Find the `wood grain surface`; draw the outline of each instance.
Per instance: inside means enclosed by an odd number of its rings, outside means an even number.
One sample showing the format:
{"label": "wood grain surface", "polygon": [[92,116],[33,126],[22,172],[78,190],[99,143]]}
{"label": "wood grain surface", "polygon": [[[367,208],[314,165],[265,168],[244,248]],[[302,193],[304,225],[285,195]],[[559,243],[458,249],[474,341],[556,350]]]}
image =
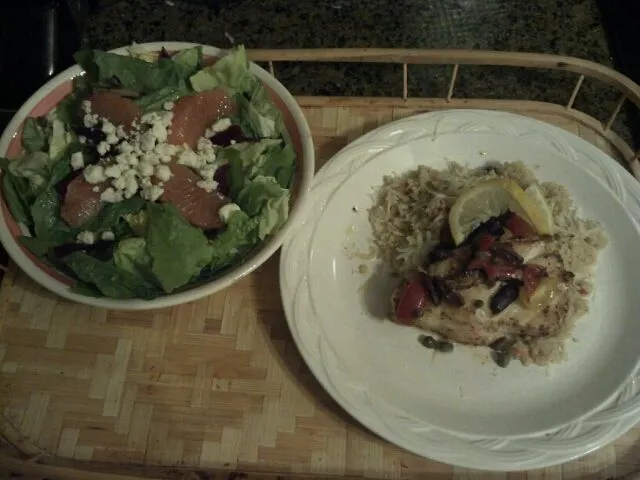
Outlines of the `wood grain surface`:
{"label": "wood grain surface", "polygon": [[[231,478],[232,472],[242,472],[252,479],[342,476],[395,479],[453,478],[460,479],[601,479],[625,476],[640,468],[640,429],[635,428],[622,438],[580,460],[544,470],[515,473],[488,473],[456,468],[414,456],[382,440],[354,422],[321,388],[305,365],[291,339],[281,305],[278,283],[278,255],[252,275],[218,294],[174,308],[143,312],[119,312],[87,307],[62,300],[38,286],[12,264],[0,288],[0,432],[20,453],[0,455],[0,474],[25,468],[24,474],[54,478],[110,478],[117,473],[132,478]],[[302,104],[314,135],[319,165],[351,140],[382,124],[426,109],[424,105],[400,106],[333,100],[330,106],[301,98]],[[622,157],[614,144],[594,128],[563,110],[528,105],[507,107],[547,121],[586,138],[615,157]],[[445,108],[431,103],[428,108]]]}

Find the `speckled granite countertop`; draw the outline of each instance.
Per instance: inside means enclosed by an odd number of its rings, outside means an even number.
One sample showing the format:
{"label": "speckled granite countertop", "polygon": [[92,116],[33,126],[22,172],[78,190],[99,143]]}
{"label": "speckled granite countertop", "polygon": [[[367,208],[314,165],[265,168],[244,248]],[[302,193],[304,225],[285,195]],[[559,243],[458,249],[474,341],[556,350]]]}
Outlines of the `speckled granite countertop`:
{"label": "speckled granite countertop", "polygon": [[[401,1],[373,0],[134,0],[127,1],[102,0],[97,11],[89,16],[83,26],[85,41],[97,48],[110,48],[133,42],[176,40],[197,42],[223,47],[230,47],[230,42],[243,43],[250,48],[390,47],[441,48],[470,48],[553,53],[580,57],[608,65],[612,62],[595,0],[405,0]],[[311,65],[278,67],[279,79],[295,93],[335,95],[401,95],[401,78],[397,65]],[[519,98],[566,102],[573,86],[573,78],[560,74],[514,69],[497,69],[489,67],[462,67],[456,90],[456,96]],[[410,72],[410,95],[444,96],[450,69],[436,66],[415,66]],[[594,82],[586,81],[575,106],[600,119],[607,117],[617,99],[613,92]],[[617,127],[628,139],[624,116]]]}

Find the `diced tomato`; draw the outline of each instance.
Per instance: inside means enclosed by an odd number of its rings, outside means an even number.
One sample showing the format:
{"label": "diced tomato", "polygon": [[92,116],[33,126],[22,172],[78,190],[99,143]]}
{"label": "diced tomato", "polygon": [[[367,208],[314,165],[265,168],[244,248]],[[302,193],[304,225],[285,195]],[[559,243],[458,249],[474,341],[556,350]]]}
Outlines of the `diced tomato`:
{"label": "diced tomato", "polygon": [[415,319],[419,317],[427,301],[427,292],[419,280],[414,280],[404,285],[396,306],[395,317],[398,323],[409,325],[414,323]]}
{"label": "diced tomato", "polygon": [[522,270],[518,267],[509,265],[499,264],[489,264],[485,267],[485,271],[487,278],[491,281],[506,280],[522,280]]}
{"label": "diced tomato", "polygon": [[519,237],[525,237],[533,235],[536,233],[535,229],[526,221],[519,216],[513,213],[511,213],[505,221],[505,226],[514,236]]}
{"label": "diced tomato", "polygon": [[523,294],[528,298],[533,294],[538,287],[541,281],[548,275],[545,268],[542,266],[534,264],[529,264],[524,267],[522,274],[523,288]]}
{"label": "diced tomato", "polygon": [[478,238],[475,243],[478,251],[485,251],[489,250],[496,240],[494,236],[488,233],[483,233]]}

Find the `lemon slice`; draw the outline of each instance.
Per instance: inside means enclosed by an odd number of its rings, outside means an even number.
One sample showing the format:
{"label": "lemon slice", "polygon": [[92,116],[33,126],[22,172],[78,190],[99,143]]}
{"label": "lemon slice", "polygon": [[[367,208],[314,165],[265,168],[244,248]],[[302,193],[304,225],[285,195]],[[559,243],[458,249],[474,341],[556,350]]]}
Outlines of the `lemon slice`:
{"label": "lemon slice", "polygon": [[454,203],[449,213],[449,223],[453,239],[457,246],[481,223],[493,216],[498,216],[509,210],[520,216],[537,230],[541,234],[551,234],[553,223],[552,215],[539,187],[531,188],[528,194],[514,180],[498,178],[481,182],[458,197]]}

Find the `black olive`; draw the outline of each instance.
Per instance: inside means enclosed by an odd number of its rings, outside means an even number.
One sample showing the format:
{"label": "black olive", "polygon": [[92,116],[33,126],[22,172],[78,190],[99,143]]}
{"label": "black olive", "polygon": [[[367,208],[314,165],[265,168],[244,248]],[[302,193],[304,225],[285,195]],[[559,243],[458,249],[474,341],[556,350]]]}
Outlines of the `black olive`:
{"label": "black olive", "polygon": [[446,246],[442,244],[438,244],[429,254],[428,258],[430,263],[437,262],[448,258],[452,255],[453,251]]}
{"label": "black olive", "polygon": [[502,352],[509,350],[513,345],[515,341],[506,337],[500,337],[489,345],[492,350]]}
{"label": "black olive", "polygon": [[437,346],[438,342],[434,337],[426,335],[423,335],[419,337],[419,342],[424,346],[427,348],[433,349]]}
{"label": "black olive", "polygon": [[424,286],[428,293],[431,300],[434,306],[438,306],[441,302],[442,295],[441,291],[436,282],[436,279],[433,277],[426,276],[423,281]]}
{"label": "black olive", "polygon": [[464,300],[462,296],[457,292],[452,290],[448,290],[443,296],[444,301],[451,306],[456,308],[460,308],[464,306]]}
{"label": "black olive", "polygon": [[454,350],[454,345],[450,342],[443,340],[441,340],[436,343],[435,349],[439,352],[444,353],[448,353]]}
{"label": "black olive", "polygon": [[490,308],[493,314],[496,314],[501,312],[517,299],[519,294],[519,286],[515,283],[509,282],[500,287],[490,300]]}
{"label": "black olive", "polygon": [[415,308],[415,309],[411,311],[411,316],[414,318],[419,318],[421,317],[423,313],[423,309],[421,308]]}
{"label": "black olive", "polygon": [[474,300],[473,304],[475,308],[480,308],[484,306],[484,302],[482,300],[478,299],[477,299],[475,300]]}
{"label": "black olive", "polygon": [[498,351],[500,352],[494,351],[496,352],[492,352],[492,357],[495,362],[499,367],[503,368],[507,367],[510,362],[512,358],[512,355],[510,351]]}
{"label": "black olive", "polygon": [[485,222],[485,228],[487,232],[493,236],[498,237],[502,236],[504,233],[504,229],[500,223],[497,217],[492,217]]}

